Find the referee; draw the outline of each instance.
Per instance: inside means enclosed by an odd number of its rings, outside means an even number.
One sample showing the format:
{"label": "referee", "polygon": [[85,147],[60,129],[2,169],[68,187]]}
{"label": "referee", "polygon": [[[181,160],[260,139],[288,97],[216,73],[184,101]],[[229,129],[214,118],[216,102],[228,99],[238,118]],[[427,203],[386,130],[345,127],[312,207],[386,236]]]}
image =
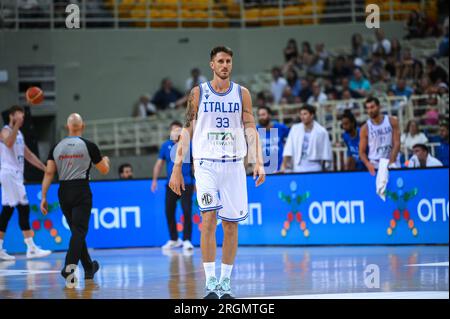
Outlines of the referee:
{"label": "referee", "polygon": [[105,175],[109,173],[110,166],[109,157],[102,157],[97,145],[81,137],[84,127],[83,120],[79,114],[73,113],[67,118],[67,127],[69,135],[52,148],[48,157],[46,170],[42,184],[42,198],[40,208],[44,215],[48,213],[47,192],[57,170],[60,183],[58,194],[60,206],[72,233],[65,261],[65,265],[60,274],[65,278],[74,273],[80,259],[85,272],[85,279],[92,279],[99,268],[99,263],[90,259],[85,239],[87,235],[92,205],[92,195],[89,184],[89,173],[92,162],[101,174]]}

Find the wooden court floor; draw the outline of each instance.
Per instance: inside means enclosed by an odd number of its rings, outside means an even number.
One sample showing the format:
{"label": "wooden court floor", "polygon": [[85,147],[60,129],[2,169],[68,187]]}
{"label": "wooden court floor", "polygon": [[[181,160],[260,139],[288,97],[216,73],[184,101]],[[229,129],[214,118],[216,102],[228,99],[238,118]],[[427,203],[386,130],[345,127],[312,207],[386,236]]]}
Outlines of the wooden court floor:
{"label": "wooden court floor", "polygon": [[[232,289],[237,298],[443,298],[448,299],[449,285],[449,246],[339,246],[337,247],[240,247],[232,276]],[[100,262],[101,268],[94,281],[84,281],[82,274],[76,288],[67,288],[60,274],[65,254],[61,252],[55,253],[45,259],[33,260],[26,260],[24,255],[18,255],[15,262],[0,262],[0,298],[34,298],[39,299],[84,298],[115,299],[156,298],[161,299],[202,298],[204,291],[204,275],[199,247],[193,253],[187,254],[180,249],[164,253],[160,248],[135,249],[91,250],[92,257]],[[368,274],[379,273],[378,280],[367,281]],[[220,259],[217,263],[217,275],[220,276]],[[221,253],[219,249],[217,254],[219,259]]]}

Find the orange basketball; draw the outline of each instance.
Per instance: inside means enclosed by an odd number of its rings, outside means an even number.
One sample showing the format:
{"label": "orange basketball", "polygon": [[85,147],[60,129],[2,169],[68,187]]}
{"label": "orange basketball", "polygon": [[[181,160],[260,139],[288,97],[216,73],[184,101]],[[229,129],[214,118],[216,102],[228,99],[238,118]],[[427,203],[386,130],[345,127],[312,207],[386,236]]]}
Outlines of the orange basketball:
{"label": "orange basketball", "polygon": [[42,90],[38,87],[34,86],[27,89],[26,94],[25,92],[27,102],[31,105],[37,105],[42,103],[44,99],[44,94]]}

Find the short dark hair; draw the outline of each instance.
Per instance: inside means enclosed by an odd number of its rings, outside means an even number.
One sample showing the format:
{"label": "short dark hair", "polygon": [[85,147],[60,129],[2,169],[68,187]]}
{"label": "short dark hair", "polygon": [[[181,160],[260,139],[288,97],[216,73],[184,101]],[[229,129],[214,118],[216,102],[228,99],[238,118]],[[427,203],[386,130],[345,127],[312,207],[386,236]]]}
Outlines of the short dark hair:
{"label": "short dark hair", "polygon": [[365,102],[365,104],[373,102],[378,106],[380,106],[380,102],[379,99],[373,96],[371,96],[367,98]]}
{"label": "short dark hair", "polygon": [[422,150],[427,152],[428,153],[429,153],[429,149],[425,144],[417,143],[419,144],[415,144],[413,147],[413,149],[416,148],[421,148]]}
{"label": "short dark hair", "polygon": [[25,112],[24,108],[18,105],[14,105],[9,108],[9,115],[12,115],[16,113],[16,112],[20,112],[25,113]]}
{"label": "short dark hair", "polygon": [[169,128],[170,128],[175,125],[176,126],[183,127],[182,123],[180,121],[176,120],[172,122],[171,121]]}
{"label": "short dark hair", "polygon": [[436,62],[434,58],[430,57],[426,59],[426,65],[428,65],[435,66],[436,64]]}
{"label": "short dark hair", "polygon": [[118,170],[119,174],[119,175],[123,173],[124,169],[128,167],[132,168],[131,164],[127,163],[124,163],[120,165]]}
{"label": "short dark hair", "polygon": [[300,106],[299,112],[303,111],[301,110],[305,110],[307,111],[311,114],[315,116],[316,114],[316,108],[314,106],[307,104],[306,104],[301,107]]}
{"label": "short dark hair", "polygon": [[233,50],[232,52],[231,48],[224,46],[217,46],[213,48],[210,53],[210,59],[213,60],[216,55],[221,52],[223,52],[230,55],[232,58],[233,54]]}
{"label": "short dark hair", "polygon": [[259,108],[258,106],[257,112],[259,112],[259,110],[266,110],[270,116],[271,114],[272,116],[272,109],[271,111],[270,107],[266,106],[260,106]]}
{"label": "short dark hair", "polygon": [[342,116],[342,120],[344,118],[346,118],[353,124],[356,129],[358,125],[356,119],[354,115],[351,111],[347,109],[348,110],[345,110]]}
{"label": "short dark hair", "polygon": [[409,131],[411,124],[414,123],[416,124],[418,131],[420,131],[419,122],[415,120],[409,120],[407,123],[404,133],[407,134]]}

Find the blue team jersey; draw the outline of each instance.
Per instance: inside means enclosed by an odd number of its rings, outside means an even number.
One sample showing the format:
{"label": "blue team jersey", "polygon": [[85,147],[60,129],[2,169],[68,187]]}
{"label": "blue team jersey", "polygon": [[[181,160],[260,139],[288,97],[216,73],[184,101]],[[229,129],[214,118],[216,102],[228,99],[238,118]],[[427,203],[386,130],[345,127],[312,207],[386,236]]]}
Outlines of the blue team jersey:
{"label": "blue team jersey", "polygon": [[[159,159],[166,161],[166,167],[168,182],[169,180],[173,169],[175,157],[176,155],[176,151],[178,144],[174,143],[171,139],[162,144],[159,154]],[[184,162],[182,166],[182,173],[184,180],[185,185],[189,185],[194,183],[194,179],[192,175],[191,164],[192,162],[189,158],[189,162],[187,163]],[[191,154],[191,149],[189,154]]]}
{"label": "blue team jersey", "polygon": [[349,133],[345,132],[342,134],[342,138],[344,141],[347,147],[347,155],[348,157],[352,157],[355,159],[356,165],[356,169],[359,170],[364,170],[365,166],[359,157],[359,150],[360,134],[360,130],[358,127],[356,136],[352,138]]}
{"label": "blue team jersey", "polygon": [[273,121],[271,129],[276,129],[277,134],[270,134],[270,130],[264,130],[263,126],[257,125],[258,132],[260,137],[264,161],[264,165],[266,168],[266,174],[274,173],[280,169],[282,163],[283,155],[283,150],[285,141],[289,133],[289,128],[285,125]]}

